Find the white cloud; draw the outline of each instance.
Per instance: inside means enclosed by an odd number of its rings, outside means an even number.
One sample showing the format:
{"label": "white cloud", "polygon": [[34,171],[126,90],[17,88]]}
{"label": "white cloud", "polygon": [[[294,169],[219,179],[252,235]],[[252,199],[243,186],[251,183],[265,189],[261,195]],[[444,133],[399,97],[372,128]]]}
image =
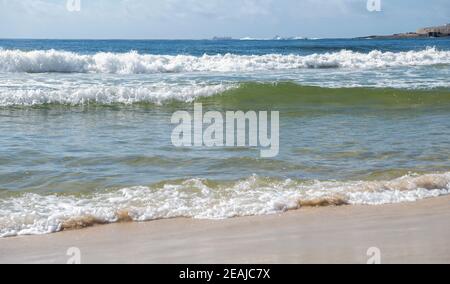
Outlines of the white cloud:
{"label": "white cloud", "polygon": [[274,1],[272,0],[154,0],[150,1],[142,0],[122,0],[117,10],[126,9],[130,15],[130,13],[135,15],[160,16],[164,15],[168,17],[182,17],[184,18],[209,17],[213,20],[218,18],[223,19],[228,19],[237,18],[243,16],[256,16],[269,15]]}
{"label": "white cloud", "polygon": [[42,16],[49,15],[53,16],[57,13],[64,11],[66,5],[60,5],[66,2],[61,1],[57,2],[42,0],[3,0],[0,4],[1,7],[0,14],[16,13],[23,16]]}
{"label": "white cloud", "polygon": [[366,9],[366,0],[82,0],[82,11],[78,13],[69,13],[66,9],[66,0],[0,0],[0,37],[64,37],[115,38],[119,37],[146,38],[201,38],[217,35],[268,37],[276,34],[315,37],[360,35],[415,30],[418,26],[438,24],[447,21],[450,13],[450,0],[432,0],[428,1],[410,0],[383,1],[383,13],[369,13]]}

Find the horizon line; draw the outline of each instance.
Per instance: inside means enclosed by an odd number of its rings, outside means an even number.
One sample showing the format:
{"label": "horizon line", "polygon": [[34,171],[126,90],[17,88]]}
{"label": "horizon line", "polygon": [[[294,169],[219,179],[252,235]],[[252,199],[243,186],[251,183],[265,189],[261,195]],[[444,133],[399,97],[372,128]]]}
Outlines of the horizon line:
{"label": "horizon line", "polygon": [[82,38],[72,37],[74,38],[44,37],[6,37],[0,37],[0,40],[82,40],[91,41],[100,40],[111,41],[115,40],[132,41],[145,41],[149,40],[166,41],[179,41],[183,40],[188,41],[221,41],[219,40],[228,41],[238,40],[245,41],[245,40],[252,41],[271,41],[269,40],[277,41],[290,40],[294,41],[296,40],[319,39],[351,39],[362,38],[360,37],[281,37],[281,39],[272,38],[248,37],[237,38],[231,37],[221,37],[199,38]]}

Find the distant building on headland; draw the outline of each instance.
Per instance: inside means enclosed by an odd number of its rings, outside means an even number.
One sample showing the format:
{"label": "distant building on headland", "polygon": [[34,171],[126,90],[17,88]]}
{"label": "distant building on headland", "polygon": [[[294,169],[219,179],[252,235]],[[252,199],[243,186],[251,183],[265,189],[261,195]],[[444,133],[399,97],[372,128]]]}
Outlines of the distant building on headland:
{"label": "distant building on headland", "polygon": [[447,24],[447,25],[435,27],[423,28],[418,30],[417,33],[417,34],[422,35],[427,35],[433,37],[445,36],[449,36],[450,34],[450,24]]}

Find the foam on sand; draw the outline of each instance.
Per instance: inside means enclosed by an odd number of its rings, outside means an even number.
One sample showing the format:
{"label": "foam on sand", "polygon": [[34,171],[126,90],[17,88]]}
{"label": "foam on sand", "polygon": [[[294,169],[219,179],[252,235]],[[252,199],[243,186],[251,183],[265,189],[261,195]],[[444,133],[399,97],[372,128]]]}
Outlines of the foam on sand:
{"label": "foam on sand", "polygon": [[252,176],[247,179],[234,182],[216,182],[198,179],[165,182],[149,187],[137,187],[92,193],[85,195],[60,195],[56,194],[42,195],[26,193],[20,195],[0,198],[0,237],[49,233],[101,224],[129,221],[137,222],[180,217],[206,219],[220,219],[243,216],[265,215],[314,206],[363,205],[376,205],[417,201],[422,199],[450,194],[450,172],[441,174],[410,175],[389,181],[326,182],[313,181],[307,182],[288,180],[279,180]]}

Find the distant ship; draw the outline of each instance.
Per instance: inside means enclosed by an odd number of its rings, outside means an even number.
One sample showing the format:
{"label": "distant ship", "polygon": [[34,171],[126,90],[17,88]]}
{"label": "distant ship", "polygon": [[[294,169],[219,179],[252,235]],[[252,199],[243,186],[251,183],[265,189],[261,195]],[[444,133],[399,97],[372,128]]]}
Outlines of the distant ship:
{"label": "distant ship", "polygon": [[231,37],[213,37],[213,39],[211,40],[218,41],[229,41],[234,39]]}

